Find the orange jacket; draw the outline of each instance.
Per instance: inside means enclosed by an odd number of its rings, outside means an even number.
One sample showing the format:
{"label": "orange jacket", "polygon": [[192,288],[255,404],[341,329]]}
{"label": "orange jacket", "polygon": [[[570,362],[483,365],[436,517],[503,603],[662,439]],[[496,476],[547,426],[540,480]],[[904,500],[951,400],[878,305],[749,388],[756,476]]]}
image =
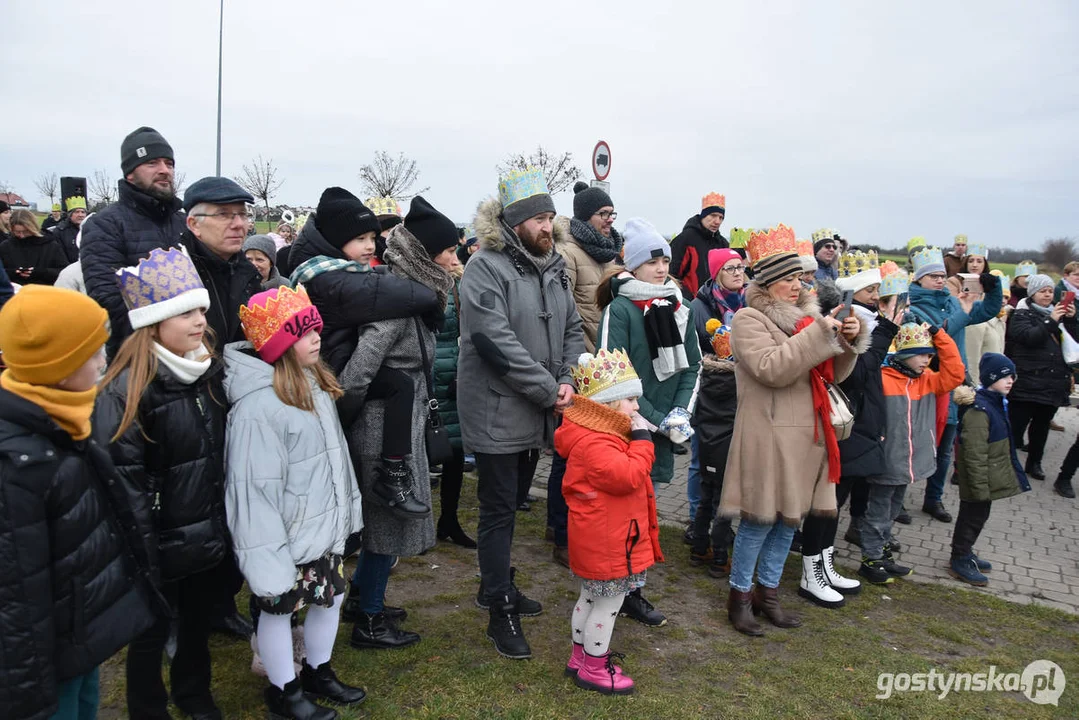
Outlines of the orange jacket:
{"label": "orange jacket", "polygon": [[629,418],[613,409],[577,395],[554,436],[555,450],[568,461],[561,489],[569,507],[568,528],[570,568],[578,577],[595,580],[614,580],[642,571],[663,559],[659,543],[659,531],[654,492],[650,476],[654,459],[654,446],[647,431],[630,432]]}

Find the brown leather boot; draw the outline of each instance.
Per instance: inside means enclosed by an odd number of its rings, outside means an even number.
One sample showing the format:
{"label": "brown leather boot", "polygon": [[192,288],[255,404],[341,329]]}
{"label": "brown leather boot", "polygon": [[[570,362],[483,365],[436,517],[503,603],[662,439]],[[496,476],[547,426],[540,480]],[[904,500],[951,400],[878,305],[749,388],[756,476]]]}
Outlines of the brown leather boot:
{"label": "brown leather boot", "polygon": [[755,637],[764,636],[763,630],[753,615],[752,608],[752,593],[739,591],[731,587],[728,599],[728,617],[733,627],[738,631],[744,634]]}
{"label": "brown leather boot", "polygon": [[780,607],[778,599],[778,589],[762,586],[758,583],[752,591],[752,609],[754,613],[762,613],[775,626],[781,628],[796,628],[801,626],[801,620],[797,615],[785,611]]}

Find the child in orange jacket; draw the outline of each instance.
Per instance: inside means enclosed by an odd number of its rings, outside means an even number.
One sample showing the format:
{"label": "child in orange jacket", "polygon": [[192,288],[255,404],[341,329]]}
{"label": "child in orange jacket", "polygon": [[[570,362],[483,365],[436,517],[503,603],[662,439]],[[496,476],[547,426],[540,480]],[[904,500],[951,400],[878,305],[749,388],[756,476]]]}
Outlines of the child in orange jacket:
{"label": "child in orange jacket", "polygon": [[572,617],[573,652],[565,670],[579,687],[607,694],[627,694],[633,691],[634,683],[613,660],[622,655],[608,650],[614,624],[625,596],[645,585],[647,568],[662,560],[655,497],[650,477],[655,454],[647,423],[638,413],[637,401],[643,387],[627,355],[621,350],[599,350],[596,355],[582,354],[573,373],[578,392],[571,407],[565,410],[562,424],[555,434],[555,450],[568,461],[562,489],[569,510],[568,527],[570,568],[581,580],[581,593]]}

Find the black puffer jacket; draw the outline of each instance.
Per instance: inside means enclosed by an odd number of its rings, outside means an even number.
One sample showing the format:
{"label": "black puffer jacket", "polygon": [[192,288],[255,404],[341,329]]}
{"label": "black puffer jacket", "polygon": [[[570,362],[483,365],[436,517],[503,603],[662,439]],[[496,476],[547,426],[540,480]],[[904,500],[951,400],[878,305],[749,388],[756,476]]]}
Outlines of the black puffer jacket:
{"label": "black puffer jacket", "polygon": [[79,260],[79,249],[76,242],[81,226],[73,223],[69,218],[65,218],[50,229],[45,236],[53,237],[60,243],[69,264]]}
{"label": "black puffer jacket", "polygon": [[1074,338],[1078,336],[1075,318],[1064,318],[1060,324],[1052,320],[1048,314],[1026,308],[1027,298],[1012,314],[1007,323],[1005,342],[1005,354],[1016,364],[1017,378],[1009,395],[1009,402],[1028,402],[1057,407],[1068,405],[1071,373],[1064,360],[1060,342],[1060,331],[1062,327],[1070,332]]}
{"label": "black puffer jacket", "polygon": [[[230,552],[224,504],[224,455],[226,412],[222,362],[214,360],[209,370],[195,384],[182,384],[163,364],[140,400],[138,419],[108,448],[133,508],[144,518],[150,535],[147,539],[163,581],[176,580],[216,566]],[[102,391],[95,412],[94,427],[110,440],[120,425],[127,399],[128,370],[124,371]]]}
{"label": "black puffer jacket", "polygon": [[119,346],[132,332],[115,272],[122,267],[135,265],[155,248],[164,249],[178,245],[185,228],[185,217],[181,210],[182,204],[177,199],[164,203],[144,193],[125,180],[119,181],[119,201],[103,209],[84,221],[80,257],[87,294],[108,311],[110,319],[110,338],[107,345],[108,357],[112,358]]}
{"label": "black puffer jacket", "polygon": [[682,285],[685,302],[692,302],[698,291],[710,278],[707,255],[710,250],[730,247],[727,239],[717,232],[714,234],[707,231],[702,224],[698,214],[687,219],[682,231],[671,242],[671,257],[670,272]]}
{"label": "black puffer jacket", "polygon": [[[0,259],[8,276],[15,282],[21,284],[34,284],[53,285],[62,269],[69,264],[63,249],[59,243],[50,233],[45,236],[33,236],[21,239],[12,236],[0,245]],[[16,271],[20,267],[33,269],[28,278],[20,277]]]}
{"label": "black puffer jacket", "polygon": [[733,431],[737,404],[737,389],[733,362],[717,358],[713,353],[702,357],[700,384],[692,424],[696,431],[699,445],[700,473],[704,481],[722,484]]}
{"label": "black puffer jacket", "polygon": [[216,255],[188,230],[183,233],[181,241],[186,248],[201,279],[209,294],[211,306],[206,315],[208,324],[215,334],[215,347],[222,348],[232,342],[246,341],[239,318],[240,307],[248,302],[253,294],[261,293],[261,278],[258,271],[242,253],[237,253],[227,261]]}
{"label": "black puffer jacket", "polygon": [[165,611],[164,599],[152,590],[150,560],[133,513],[122,503],[122,493],[111,494],[119,483],[106,449],[92,440],[76,442],[37,405],[0,388],[0,638],[0,717],[11,719],[49,718],[56,708],[58,683],[91,671],[151,626],[156,613]]}
{"label": "black puffer jacket", "polygon": [[[322,273],[304,283],[312,303],[317,307],[324,323],[321,356],[337,376],[345,368],[356,346],[359,326],[382,320],[421,316],[430,328],[441,324],[443,310],[433,290],[411,280],[390,274],[384,266],[368,272],[350,272],[338,270]],[[316,227],[316,215],[311,214],[293,245],[288,260],[294,271],[304,262],[320,256],[347,261],[344,254],[325,239]]]}
{"label": "black puffer jacket", "polygon": [[850,401],[855,418],[855,423],[850,437],[838,443],[840,449],[842,466],[841,474],[846,477],[868,477],[883,474],[887,468],[884,447],[886,431],[886,413],[881,370],[881,366],[892,342],[898,332],[899,326],[880,316],[870,336],[869,350],[859,355],[851,374],[839,385]]}

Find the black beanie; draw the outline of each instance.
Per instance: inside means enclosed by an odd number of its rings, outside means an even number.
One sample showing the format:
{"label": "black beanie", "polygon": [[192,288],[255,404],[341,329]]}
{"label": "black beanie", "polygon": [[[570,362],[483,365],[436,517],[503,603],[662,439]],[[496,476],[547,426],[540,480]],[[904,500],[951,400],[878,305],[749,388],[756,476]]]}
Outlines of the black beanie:
{"label": "black beanie", "polygon": [[591,187],[583,181],[578,181],[574,186],[573,213],[575,218],[583,222],[588,222],[593,215],[603,207],[613,207],[613,202],[608,194],[598,187]]}
{"label": "black beanie", "polygon": [[402,218],[398,215],[388,214],[376,216],[380,224],[381,232],[385,233],[403,222]]}
{"label": "black beanie", "polygon": [[458,246],[458,230],[455,224],[447,217],[435,209],[421,196],[416,196],[411,202],[409,211],[404,220],[404,227],[421,242],[429,255],[434,258],[448,248]]}
{"label": "black beanie", "polygon": [[122,171],[125,176],[129,174],[140,165],[159,158],[174,160],[173,149],[160,133],[150,127],[144,126],[133,131],[124,138],[121,147],[121,165]]}
{"label": "black beanie", "polygon": [[325,190],[319,200],[314,221],[316,227],[330,244],[339,249],[352,240],[367,232],[380,233],[381,229],[375,214],[350,192],[340,187],[332,187]]}

